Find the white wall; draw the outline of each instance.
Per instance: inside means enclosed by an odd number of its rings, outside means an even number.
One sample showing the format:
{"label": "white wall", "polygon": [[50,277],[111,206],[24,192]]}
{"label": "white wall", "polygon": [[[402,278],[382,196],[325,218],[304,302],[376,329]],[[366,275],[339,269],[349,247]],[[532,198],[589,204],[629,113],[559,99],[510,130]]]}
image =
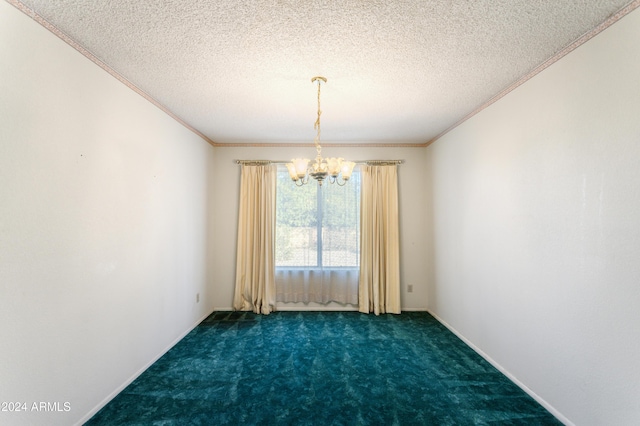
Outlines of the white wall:
{"label": "white wall", "polygon": [[[0,402],[26,402],[28,412],[0,413],[0,424],[67,425],[81,421],[212,310],[214,297],[209,291],[211,247],[208,233],[213,219],[212,191],[213,148],[6,2],[0,3]],[[62,412],[31,412],[32,403],[47,402]]]}
{"label": "white wall", "polygon": [[428,217],[432,220],[433,264],[430,268],[429,309],[563,416],[565,421],[581,425],[640,425],[640,161],[640,9],[631,14],[427,148],[433,204]]}
{"label": "white wall", "polygon": [[[401,255],[400,275],[401,281],[401,305],[403,310],[426,310],[427,287],[425,277],[427,270],[423,255],[427,246],[425,237],[427,224],[424,220],[426,208],[426,195],[421,189],[425,180],[423,148],[351,148],[327,147],[322,149],[324,157],[339,156],[355,160],[384,159],[404,159],[405,163],[399,166],[400,249]],[[235,280],[235,268],[238,206],[239,208],[240,166],[235,163],[235,159],[251,159],[288,160],[295,157],[305,156],[311,159],[315,154],[315,148],[311,147],[272,148],[266,147],[217,147],[214,170],[217,184],[215,203],[218,207],[216,211],[214,262],[216,273],[214,279],[214,305],[217,310],[231,309]],[[279,309],[291,308],[300,309],[344,309],[340,305],[292,304],[278,304]],[[413,293],[408,293],[408,284],[413,284]],[[310,125],[310,141],[313,137],[313,129]]]}

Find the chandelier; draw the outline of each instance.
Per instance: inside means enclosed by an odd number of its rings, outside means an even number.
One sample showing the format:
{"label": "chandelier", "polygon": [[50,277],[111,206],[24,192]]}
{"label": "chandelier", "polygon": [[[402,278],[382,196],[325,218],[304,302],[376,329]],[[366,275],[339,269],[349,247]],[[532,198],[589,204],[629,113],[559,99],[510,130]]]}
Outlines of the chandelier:
{"label": "chandelier", "polygon": [[326,178],[331,184],[335,183],[342,187],[350,179],[355,163],[350,161],[346,161],[342,158],[334,157],[323,159],[321,154],[320,135],[321,135],[320,122],[321,111],[320,106],[320,92],[321,82],[327,83],[326,77],[316,76],[311,79],[312,83],[317,82],[317,118],[314,124],[314,128],[317,132],[314,141],[317,153],[314,164],[309,165],[309,159],[303,158],[296,158],[286,165],[290,176],[297,186],[301,186],[308,183],[310,176],[317,180],[320,187]]}

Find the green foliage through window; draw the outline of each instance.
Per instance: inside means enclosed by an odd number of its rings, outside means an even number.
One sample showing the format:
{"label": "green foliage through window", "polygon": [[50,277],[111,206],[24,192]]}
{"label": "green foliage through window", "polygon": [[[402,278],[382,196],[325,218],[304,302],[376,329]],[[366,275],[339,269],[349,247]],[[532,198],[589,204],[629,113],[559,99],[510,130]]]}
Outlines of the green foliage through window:
{"label": "green foliage through window", "polygon": [[357,168],[345,186],[340,186],[326,182],[321,187],[313,179],[306,185],[299,187],[291,180],[285,167],[279,165],[276,195],[277,202],[276,221],[276,266],[298,268],[302,267],[321,268],[325,267],[346,268],[355,268],[359,267],[360,209],[360,174]]}

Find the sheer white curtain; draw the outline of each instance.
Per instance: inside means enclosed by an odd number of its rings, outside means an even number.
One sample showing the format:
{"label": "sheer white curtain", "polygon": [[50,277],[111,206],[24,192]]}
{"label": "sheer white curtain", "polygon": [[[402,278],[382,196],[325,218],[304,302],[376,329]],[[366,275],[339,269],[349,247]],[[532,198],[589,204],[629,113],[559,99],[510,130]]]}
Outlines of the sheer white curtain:
{"label": "sheer white curtain", "polygon": [[235,291],[233,306],[234,310],[252,310],[257,313],[268,314],[275,309],[275,246],[276,188],[276,168],[272,165],[242,165],[240,199],[238,226]]}
{"label": "sheer white curtain", "polygon": [[312,302],[325,304],[331,302],[335,302],[354,305],[358,303],[358,287],[359,271],[355,269],[332,269],[328,268],[318,269],[307,268],[303,269],[281,269],[276,269],[277,297],[277,302]]}
{"label": "sheer white curtain", "polygon": [[313,302],[325,304],[331,302],[358,304],[359,248],[360,173],[356,170],[347,184],[340,186],[326,182],[321,187],[314,181],[300,187],[294,186],[285,167],[279,171],[277,188],[276,269],[277,302]]}
{"label": "sheer white curtain", "polygon": [[359,292],[359,311],[365,313],[373,312],[377,315],[383,313],[400,313],[399,239],[397,165],[369,165],[362,168],[361,228],[361,246]]}

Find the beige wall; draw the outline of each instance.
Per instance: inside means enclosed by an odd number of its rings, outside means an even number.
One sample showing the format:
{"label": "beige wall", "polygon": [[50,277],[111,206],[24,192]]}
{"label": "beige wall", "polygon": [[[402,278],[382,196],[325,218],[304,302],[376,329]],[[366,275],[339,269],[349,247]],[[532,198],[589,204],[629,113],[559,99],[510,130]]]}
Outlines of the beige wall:
{"label": "beige wall", "polygon": [[427,148],[433,263],[430,267],[429,309],[533,393],[566,421],[581,425],[628,425],[640,423],[640,314],[640,68],[640,10],[637,10]]}
{"label": "beige wall", "polygon": [[[425,237],[427,224],[423,221],[426,208],[426,197],[422,189],[425,178],[425,171],[423,167],[425,152],[424,148],[349,148],[327,147],[322,150],[326,157],[339,156],[356,160],[379,159],[404,159],[405,163],[399,166],[399,193],[401,260],[401,307],[406,310],[426,310],[427,283],[425,277],[427,270],[423,255],[427,246]],[[263,147],[259,148],[217,147],[214,171],[216,179],[215,201],[216,209],[214,266],[216,273],[214,278],[213,291],[216,310],[228,309],[232,306],[235,272],[237,220],[239,201],[239,185],[240,167],[235,163],[235,159],[255,159],[286,160],[296,157],[313,157],[316,149],[312,147],[273,148]],[[334,305],[296,304],[295,309],[342,309]],[[280,304],[278,308],[287,309],[291,304]],[[413,284],[413,293],[408,293],[408,284]],[[310,125],[310,137],[313,138],[313,129]]]}
{"label": "beige wall", "polygon": [[[6,2],[0,4],[0,402],[26,402],[28,412],[0,412],[0,423],[15,425],[71,425],[88,416],[211,311],[214,299],[209,290],[211,253],[209,229],[213,218],[212,191],[213,148]],[[33,402],[55,403],[63,412],[31,412]]]}

